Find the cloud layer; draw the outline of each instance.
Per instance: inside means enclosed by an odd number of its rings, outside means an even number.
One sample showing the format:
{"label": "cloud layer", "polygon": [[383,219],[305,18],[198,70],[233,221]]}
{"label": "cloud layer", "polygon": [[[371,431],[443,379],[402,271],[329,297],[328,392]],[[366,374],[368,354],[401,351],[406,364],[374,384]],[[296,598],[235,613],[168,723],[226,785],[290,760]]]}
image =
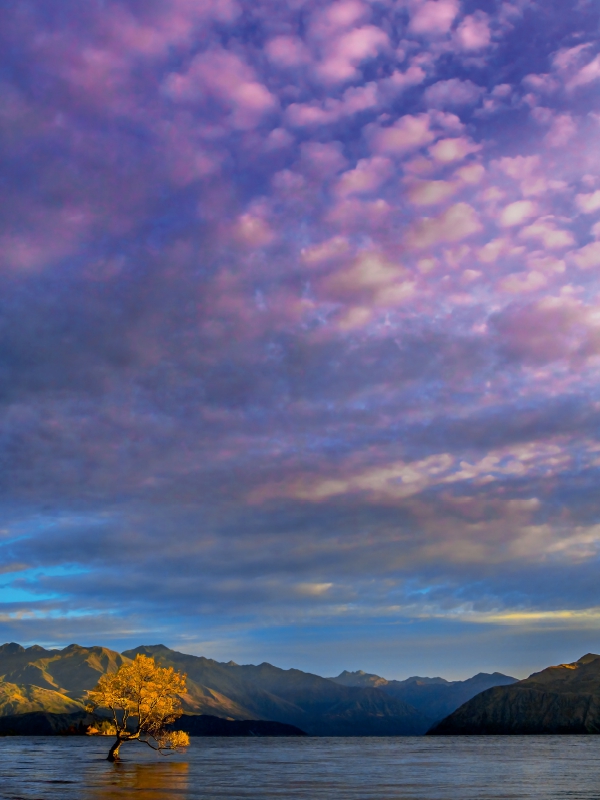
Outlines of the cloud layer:
{"label": "cloud layer", "polygon": [[[460,673],[465,635],[479,667],[489,651],[488,631],[511,629],[586,644],[600,624],[596,583],[599,548],[600,199],[598,10],[591,3],[461,2],[452,0],[212,1],[33,2],[0,11],[4,66],[1,83],[0,134],[4,181],[0,208],[3,554],[3,638],[64,644],[75,638],[127,645],[149,637],[229,657],[295,659],[289,631],[295,629],[313,669],[325,664],[332,631],[360,632],[354,652],[370,646],[368,630],[381,626],[381,638],[445,636]],[[341,644],[340,667],[368,665]]]}

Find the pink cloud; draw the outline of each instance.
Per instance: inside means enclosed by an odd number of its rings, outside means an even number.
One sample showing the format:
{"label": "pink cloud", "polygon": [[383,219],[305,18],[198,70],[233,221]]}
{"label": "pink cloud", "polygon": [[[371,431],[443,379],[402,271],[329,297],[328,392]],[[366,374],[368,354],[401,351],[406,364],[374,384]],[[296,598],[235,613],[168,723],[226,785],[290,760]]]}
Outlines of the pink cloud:
{"label": "pink cloud", "polygon": [[415,7],[417,8],[412,12],[409,25],[409,30],[414,33],[421,34],[444,34],[449,31],[459,11],[459,5],[458,0],[426,0]]}
{"label": "pink cloud", "polygon": [[271,62],[283,67],[297,67],[310,62],[310,53],[300,38],[293,36],[279,36],[269,40],[265,46],[265,53]]}
{"label": "pink cloud", "polygon": [[343,229],[354,234],[358,231],[364,231],[375,232],[389,227],[389,217],[391,209],[388,203],[381,198],[374,200],[366,201],[353,197],[341,200],[328,211],[325,217],[326,223],[339,225]]}
{"label": "pink cloud", "polygon": [[509,239],[503,238],[497,238],[488,242],[476,253],[479,261],[486,264],[495,263],[499,257],[509,254],[512,248],[512,243]]}
{"label": "pink cloud", "polygon": [[512,294],[521,294],[528,293],[539,290],[547,285],[547,279],[543,274],[537,271],[512,273],[500,282],[498,288],[502,291]]}
{"label": "pink cloud", "polygon": [[332,124],[343,118],[348,117],[376,106],[381,102],[376,83],[372,82],[360,87],[349,87],[340,100],[329,98],[321,103],[317,102],[302,104],[296,103],[290,104],[286,110],[285,116],[287,123],[294,127],[314,127],[322,125]]}
{"label": "pink cloud", "polygon": [[427,114],[414,115],[406,115],[397,120],[392,126],[384,128],[372,125],[369,130],[371,134],[371,141],[373,149],[378,153],[399,154],[418,148],[432,141],[436,137],[430,129],[430,120]]}
{"label": "pink cloud", "polygon": [[481,230],[482,226],[474,209],[466,203],[462,202],[451,206],[438,217],[432,218],[423,218],[417,221],[413,226],[407,237],[407,241],[410,247],[418,249],[434,246],[439,243],[459,241]]}
{"label": "pink cloud", "polygon": [[419,65],[411,65],[404,73],[396,69],[389,78],[382,79],[379,83],[380,89],[388,94],[394,95],[399,93],[412,86],[421,84],[426,79],[426,73]]}
{"label": "pink cloud", "polygon": [[448,138],[440,140],[430,147],[428,151],[435,160],[441,163],[449,163],[463,159],[468,155],[481,149],[481,146],[474,143],[466,137],[461,137],[457,138]]}
{"label": "pink cloud", "polygon": [[590,269],[596,267],[600,267],[600,241],[596,241],[590,243],[579,249],[570,253],[569,255],[575,264],[581,269]]}
{"label": "pink cloud", "polygon": [[528,74],[522,81],[523,85],[530,90],[538,92],[542,94],[551,94],[559,88],[559,83],[555,78],[548,74]]}
{"label": "pink cloud", "polygon": [[392,175],[393,169],[392,163],[387,157],[375,156],[369,159],[362,159],[358,161],[357,165],[354,169],[344,173],[340,178],[334,190],[338,196],[345,197],[355,194],[368,193],[374,191]]}
{"label": "pink cloud", "polygon": [[465,126],[456,114],[435,109],[430,109],[428,112],[431,124],[442,129],[446,132],[456,135],[463,132],[465,130]]}
{"label": "pink cloud", "polygon": [[573,47],[560,49],[553,57],[552,62],[554,69],[560,72],[564,72],[577,67],[585,56],[585,51],[589,49],[592,43],[588,42]]}
{"label": "pink cloud", "polygon": [[351,264],[340,269],[325,278],[319,285],[319,291],[332,300],[345,303],[347,307],[337,321],[338,327],[344,330],[361,327],[371,322],[374,309],[396,307],[408,301],[416,292],[416,283],[408,278],[407,270],[399,264],[389,261],[382,253],[375,251],[365,251],[357,256]]}
{"label": "pink cloud", "polygon": [[548,255],[543,251],[534,251],[527,256],[526,262],[529,269],[541,272],[545,274],[561,274],[565,272],[566,268],[565,261],[552,255]]}
{"label": "pink cloud", "polygon": [[504,157],[496,161],[491,164],[500,168],[502,172],[515,180],[521,180],[538,170],[541,164],[541,159],[539,155],[529,156]]}
{"label": "pink cloud", "polygon": [[457,192],[458,186],[452,182],[440,180],[434,180],[432,181],[421,181],[411,184],[408,194],[411,203],[417,206],[434,205],[447,199]]}
{"label": "pink cloud", "polygon": [[269,134],[265,142],[265,150],[276,150],[286,148],[292,145],[295,141],[293,136],[288,131],[283,128],[274,128]]}
{"label": "pink cloud", "polygon": [[306,142],[301,145],[301,164],[304,172],[321,179],[329,177],[336,174],[345,168],[347,161],[343,154],[343,145],[339,142],[335,141],[326,143],[316,142]]}
{"label": "pink cloud", "polygon": [[479,184],[485,175],[485,169],[483,165],[474,163],[466,165],[457,169],[454,174],[455,177],[467,184]]}
{"label": "pink cloud", "polygon": [[572,89],[586,85],[600,78],[600,53],[593,60],[583,67],[567,82],[566,87],[568,89]]}
{"label": "pink cloud", "polygon": [[592,356],[600,352],[600,340],[598,324],[597,309],[592,306],[586,306],[581,302],[566,295],[558,297],[545,297],[539,301],[521,308],[509,308],[498,317],[496,327],[501,335],[506,349],[510,355],[526,362],[541,364],[567,358]]}
{"label": "pink cloud", "polygon": [[506,206],[502,211],[499,218],[499,225],[502,227],[512,227],[520,224],[533,216],[537,213],[537,208],[536,204],[528,200],[520,200],[512,203]]}
{"label": "pink cloud", "polygon": [[320,264],[346,255],[350,251],[350,246],[347,238],[342,236],[335,236],[330,239],[315,245],[302,249],[301,254],[302,261],[309,266],[315,266]]}
{"label": "pink cloud", "polygon": [[387,34],[381,29],[372,25],[367,25],[350,31],[336,38],[328,45],[326,57],[316,68],[317,75],[327,84],[335,84],[355,78],[358,74],[357,68],[363,61],[374,58],[380,52],[389,46],[389,40]]}
{"label": "pink cloud", "polygon": [[195,57],[185,73],[171,73],[165,82],[165,90],[175,101],[197,103],[208,95],[218,101],[231,112],[231,123],[234,128],[249,129],[257,126],[265,114],[277,109],[278,101],[263,84],[257,80],[253,69],[235,54],[221,48],[215,48]]}
{"label": "pink cloud", "polygon": [[441,108],[471,105],[478,103],[485,90],[481,87],[468,80],[462,81],[456,77],[451,79],[440,81],[428,87],[425,92],[423,98],[428,107]]}
{"label": "pink cloud", "polygon": [[528,239],[534,239],[540,241],[546,249],[559,249],[571,246],[576,242],[573,236],[569,231],[556,228],[552,218],[541,218],[532,224],[522,229],[519,234],[519,238]]}
{"label": "pink cloud", "polygon": [[474,14],[466,16],[456,30],[455,38],[460,48],[465,51],[477,51],[489,46],[491,39],[491,34],[489,26],[489,16],[483,12],[479,11]]}
{"label": "pink cloud", "polygon": [[540,195],[552,190],[563,188],[567,185],[563,182],[549,179],[543,174],[541,156],[527,156],[505,157],[491,163],[506,175],[519,182],[521,192],[526,197]]}
{"label": "pink cloud", "polygon": [[5,269],[17,272],[38,271],[75,252],[90,230],[95,220],[92,212],[74,207],[66,207],[59,210],[44,208],[37,209],[30,217],[29,223],[22,232],[6,233],[0,236],[0,266]]}
{"label": "pink cloud", "polygon": [[590,214],[600,209],[600,190],[596,190],[595,192],[586,194],[578,194],[575,198],[576,205],[581,212],[586,214]]}
{"label": "pink cloud", "polygon": [[572,117],[568,112],[557,116],[553,120],[550,129],[544,138],[544,142],[551,147],[562,147],[572,138],[577,131],[577,127]]}
{"label": "pink cloud", "polygon": [[311,37],[320,38],[327,38],[341,30],[347,30],[370,15],[370,7],[360,0],[339,0],[320,9],[312,15],[309,28]]}

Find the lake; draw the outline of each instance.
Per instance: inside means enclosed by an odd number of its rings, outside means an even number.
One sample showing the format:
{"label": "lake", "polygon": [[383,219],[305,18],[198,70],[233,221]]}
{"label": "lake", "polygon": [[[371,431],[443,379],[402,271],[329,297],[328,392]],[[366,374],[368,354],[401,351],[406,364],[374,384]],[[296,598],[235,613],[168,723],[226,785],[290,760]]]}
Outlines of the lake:
{"label": "lake", "polygon": [[104,760],[111,740],[107,738],[16,737],[0,738],[0,799],[5,800],[191,800],[262,800],[266,798],[309,800],[539,800],[598,800],[600,796],[600,736],[550,736],[546,737],[334,738],[195,738],[185,755],[166,758],[139,744],[123,745],[123,763],[111,764]]}

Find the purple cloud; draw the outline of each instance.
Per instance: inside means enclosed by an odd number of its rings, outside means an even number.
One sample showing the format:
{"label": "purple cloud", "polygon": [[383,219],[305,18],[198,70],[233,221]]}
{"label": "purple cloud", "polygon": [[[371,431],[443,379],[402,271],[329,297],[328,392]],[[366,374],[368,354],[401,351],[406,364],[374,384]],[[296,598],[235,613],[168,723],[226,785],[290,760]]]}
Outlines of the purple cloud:
{"label": "purple cloud", "polygon": [[473,658],[486,658],[478,631],[529,633],[538,613],[559,631],[566,613],[581,643],[599,613],[592,589],[600,544],[597,476],[599,465],[598,425],[600,201],[597,10],[588,5],[485,4],[485,8],[443,0],[300,3],[114,0],[103,5],[35,1],[0,11],[2,51],[0,130],[4,188],[0,202],[0,315],[2,398],[2,529],[5,638],[32,641],[50,630],[54,644],[88,634],[124,646],[155,635],[221,655],[243,633],[247,658],[297,654],[283,630],[303,629],[315,667],[326,661],[319,631],[382,630],[410,621],[413,630],[446,636],[459,665],[467,628]]}

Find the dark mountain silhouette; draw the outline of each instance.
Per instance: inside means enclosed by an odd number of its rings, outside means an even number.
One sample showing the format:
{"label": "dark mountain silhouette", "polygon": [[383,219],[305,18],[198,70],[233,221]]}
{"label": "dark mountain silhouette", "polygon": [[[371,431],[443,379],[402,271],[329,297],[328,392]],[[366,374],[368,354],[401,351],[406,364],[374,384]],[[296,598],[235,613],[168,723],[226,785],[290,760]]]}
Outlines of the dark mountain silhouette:
{"label": "dark mountain silhouette", "polygon": [[517,734],[571,734],[600,733],[600,655],[587,654],[576,662],[550,667],[510,686],[491,688],[471,699],[428,731],[430,735]]}
{"label": "dark mountain silhouette", "polygon": [[345,686],[374,687],[388,695],[411,705],[432,720],[440,720],[479,693],[491,687],[513,684],[518,679],[496,672],[491,674],[480,673],[469,679],[462,681],[448,681],[440,677],[431,678],[415,676],[402,681],[387,680],[379,676],[361,671],[353,672],[344,671],[338,677],[328,679]]}
{"label": "dark mountain silhouette", "polygon": [[[108,735],[113,735],[110,720],[97,714],[91,714],[81,711],[67,714],[43,712],[39,711],[0,717],[0,736],[34,736],[97,735],[101,729]],[[231,720],[205,715],[184,715],[169,727],[173,729],[183,730],[191,736],[260,737],[307,736],[304,732],[294,726],[277,722],[258,720]]]}

